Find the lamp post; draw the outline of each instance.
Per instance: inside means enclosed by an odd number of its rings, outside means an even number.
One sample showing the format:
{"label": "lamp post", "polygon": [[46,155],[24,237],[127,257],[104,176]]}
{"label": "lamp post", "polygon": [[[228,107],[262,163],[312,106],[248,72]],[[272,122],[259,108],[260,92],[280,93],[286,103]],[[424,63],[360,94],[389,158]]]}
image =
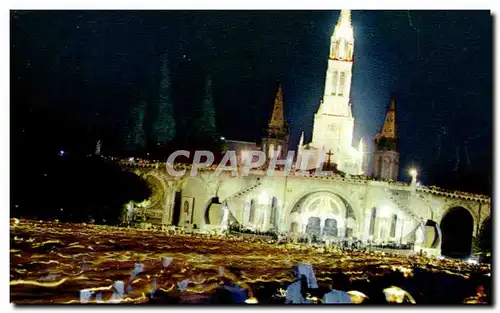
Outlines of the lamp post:
{"label": "lamp post", "polygon": [[[411,187],[410,204],[409,208],[410,212],[412,212],[413,204],[413,196],[415,192],[417,179],[418,172],[417,171],[415,168],[411,168],[409,171],[409,173],[411,177]],[[414,249],[416,249],[416,242],[415,244]]]}
{"label": "lamp post", "polygon": [[416,169],[414,168],[413,168],[409,170],[409,173],[412,179],[411,180],[411,185],[414,186],[416,185],[417,177],[418,173]]}

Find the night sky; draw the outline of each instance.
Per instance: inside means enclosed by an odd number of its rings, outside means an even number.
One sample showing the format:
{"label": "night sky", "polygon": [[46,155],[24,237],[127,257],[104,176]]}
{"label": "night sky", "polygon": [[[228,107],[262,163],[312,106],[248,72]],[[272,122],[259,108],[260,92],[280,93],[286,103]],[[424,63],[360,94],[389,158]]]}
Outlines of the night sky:
{"label": "night sky", "polygon": [[[330,38],[340,11],[23,11],[11,11],[11,160],[27,152],[31,155],[56,154],[62,149],[72,153],[91,153],[98,139],[102,140],[104,154],[113,154],[117,148],[125,113],[143,97],[154,94],[160,53],[168,53],[173,84],[181,84],[193,93],[203,92],[198,74],[190,76],[191,71],[201,71],[212,78],[218,134],[229,139],[256,141],[268,121],[278,78],[283,82],[286,119],[291,127],[290,146],[295,147],[303,129],[307,143],[312,137],[313,118],[323,94]],[[381,127],[392,91],[396,93],[397,126],[400,138],[401,180],[408,180],[407,170],[413,165],[420,170],[422,183],[447,185],[466,190],[469,185],[455,182],[462,179],[485,192],[492,186],[492,19],[489,11],[352,11],[355,38],[353,83],[351,93],[355,124],[354,147],[362,136],[372,149],[373,136]]]}

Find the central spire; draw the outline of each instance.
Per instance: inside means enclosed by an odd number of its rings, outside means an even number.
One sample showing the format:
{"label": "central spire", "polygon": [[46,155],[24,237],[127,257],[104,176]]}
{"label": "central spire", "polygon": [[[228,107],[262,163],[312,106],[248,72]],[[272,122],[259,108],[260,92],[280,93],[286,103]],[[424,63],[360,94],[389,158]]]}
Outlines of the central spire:
{"label": "central spire", "polygon": [[352,61],[353,48],[354,42],[354,36],[353,29],[351,21],[351,10],[341,10],[340,15],[333,34],[331,40],[330,59],[336,60],[347,61]]}

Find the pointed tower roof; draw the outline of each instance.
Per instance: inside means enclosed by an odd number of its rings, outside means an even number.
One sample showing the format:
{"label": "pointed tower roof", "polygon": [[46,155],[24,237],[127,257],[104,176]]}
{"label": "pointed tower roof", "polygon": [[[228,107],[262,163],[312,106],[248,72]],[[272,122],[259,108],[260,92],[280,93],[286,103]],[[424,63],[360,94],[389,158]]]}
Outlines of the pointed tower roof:
{"label": "pointed tower roof", "polygon": [[269,135],[273,135],[277,136],[288,135],[288,126],[285,120],[284,115],[283,92],[282,87],[280,82],[278,82],[278,89],[275,97],[272,114],[268,125],[268,131]]}
{"label": "pointed tower roof", "polygon": [[333,36],[336,38],[342,38],[346,40],[347,41],[351,42],[354,40],[352,23],[351,20],[351,10],[348,10],[344,9],[346,10],[341,10],[339,18],[336,26],[334,32]]}
{"label": "pointed tower roof", "polygon": [[391,96],[391,101],[388,110],[387,110],[385,119],[384,123],[380,132],[380,136],[382,137],[396,139],[397,137],[396,124],[395,99],[395,95],[394,92]]}
{"label": "pointed tower roof", "polygon": [[269,127],[273,127],[280,128],[284,127],[284,122],[283,101],[283,93],[281,85],[281,83],[278,84],[278,89],[276,94],[272,113],[271,118],[269,122]]}
{"label": "pointed tower roof", "polygon": [[351,26],[351,10],[346,9],[342,9],[340,13],[339,22],[338,20],[338,25],[346,25]]}

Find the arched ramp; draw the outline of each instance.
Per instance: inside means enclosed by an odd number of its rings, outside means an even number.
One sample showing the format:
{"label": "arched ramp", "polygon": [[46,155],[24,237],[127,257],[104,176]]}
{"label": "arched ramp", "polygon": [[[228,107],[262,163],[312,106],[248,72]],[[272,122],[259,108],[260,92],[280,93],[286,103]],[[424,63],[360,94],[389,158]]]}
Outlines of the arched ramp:
{"label": "arched ramp", "polygon": [[442,235],[441,254],[444,256],[455,258],[466,258],[470,256],[472,247],[472,241],[474,224],[473,217],[469,211],[462,207],[453,207],[446,212],[440,223],[441,235]]}

